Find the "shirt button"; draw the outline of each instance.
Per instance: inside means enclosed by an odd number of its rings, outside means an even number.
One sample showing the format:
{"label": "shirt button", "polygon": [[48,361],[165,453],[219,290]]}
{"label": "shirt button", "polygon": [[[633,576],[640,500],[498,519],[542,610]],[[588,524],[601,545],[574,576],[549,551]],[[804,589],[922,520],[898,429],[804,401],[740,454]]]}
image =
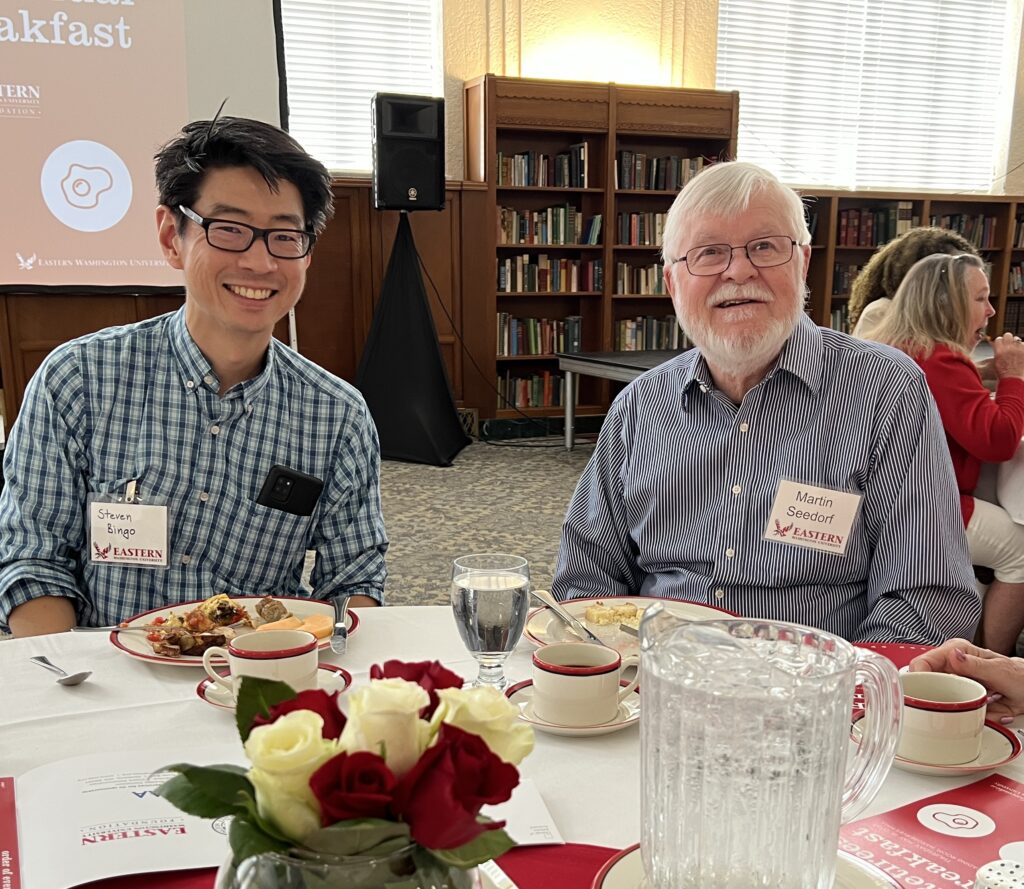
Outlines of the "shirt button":
{"label": "shirt button", "polygon": [[723,589],[719,588],[720,589],[715,590],[714,594],[717,599],[721,599],[724,598],[725,593]]}
{"label": "shirt button", "polygon": [[180,561],[182,565],[188,565],[191,560],[191,556],[187,555],[182,555]]}
{"label": "shirt button", "polygon": [[709,391],[707,386],[702,384],[699,387],[701,392],[705,394]]}
{"label": "shirt button", "polygon": [[245,410],[246,408],[246,412],[251,414],[253,410],[253,408],[252,404],[247,404]]}
{"label": "shirt button", "polygon": [[208,501],[209,497],[208,493],[204,491],[199,494],[199,497],[200,501],[204,502]]}
{"label": "shirt button", "polygon": [[737,484],[737,485],[732,486],[731,490],[734,495],[738,495],[741,491],[742,490],[741,486]]}
{"label": "shirt button", "polygon": [[214,436],[218,435],[220,429],[218,425],[213,425],[210,429],[210,434]]}
{"label": "shirt button", "polygon": [[188,390],[192,390],[195,388],[195,384],[193,380],[188,380],[185,385]]}
{"label": "shirt button", "polygon": [[747,432],[749,428],[749,424],[745,422],[744,422],[740,424],[739,428],[741,432]]}
{"label": "shirt button", "polygon": [[727,558],[733,558],[735,554],[735,550],[733,548],[729,548],[725,550],[725,554]]}
{"label": "shirt button", "polygon": [[203,381],[208,385],[213,385],[215,381],[213,375],[208,374],[204,376]]}

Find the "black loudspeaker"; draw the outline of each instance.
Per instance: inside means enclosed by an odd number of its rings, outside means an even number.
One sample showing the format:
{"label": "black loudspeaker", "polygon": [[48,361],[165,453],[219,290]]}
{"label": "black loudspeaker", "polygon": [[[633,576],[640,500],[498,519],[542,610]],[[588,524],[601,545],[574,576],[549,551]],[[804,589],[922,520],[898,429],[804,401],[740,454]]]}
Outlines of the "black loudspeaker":
{"label": "black loudspeaker", "polygon": [[444,99],[420,96],[376,93],[373,98],[373,192],[376,209],[411,210],[442,210],[445,201],[444,158]]}

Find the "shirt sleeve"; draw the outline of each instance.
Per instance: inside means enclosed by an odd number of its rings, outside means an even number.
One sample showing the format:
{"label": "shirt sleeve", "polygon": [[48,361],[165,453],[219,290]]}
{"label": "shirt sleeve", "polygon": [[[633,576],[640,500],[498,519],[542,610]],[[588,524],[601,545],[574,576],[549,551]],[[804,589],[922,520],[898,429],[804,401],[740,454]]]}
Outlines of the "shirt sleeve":
{"label": "shirt sleeve", "polygon": [[874,543],[867,588],[869,613],[852,638],[867,641],[938,644],[951,637],[973,637],[980,615],[981,605],[970,562],[953,471],[939,416],[923,376],[917,376],[888,403],[879,423],[870,478],[866,486],[861,511],[868,539]]}
{"label": "shirt sleeve", "polygon": [[366,595],[383,604],[386,573],[384,558],[388,545],[382,514],[379,487],[380,456],[377,433],[365,403],[360,402],[353,411],[348,434],[339,437],[339,447],[327,489],[328,501],[314,532],[312,542],[317,554],[311,580],[315,598],[329,599],[344,595]]}
{"label": "shirt sleeve", "polygon": [[79,554],[85,547],[85,461],[82,443],[87,424],[84,390],[75,353],[63,350],[50,356],[30,381],[4,456],[5,487],[0,495],[0,627],[6,629],[11,611],[30,600],[48,595],[81,600],[83,594],[76,579]]}
{"label": "shirt sleeve", "polygon": [[936,348],[932,355],[921,362],[937,405],[946,433],[973,457],[984,462],[1005,462],[1013,457],[1024,433],[1024,380],[1013,378],[999,379],[994,400],[983,384],[977,370],[967,357],[943,348]]}
{"label": "shirt sleeve", "polygon": [[642,573],[637,567],[637,552],[629,532],[629,523],[623,498],[622,475],[627,457],[627,448],[624,434],[626,406],[621,396],[613,404],[602,426],[595,451],[582,474],[570,503],[562,528],[560,546],[551,593],[559,600],[596,596],[634,595],[641,589]]}

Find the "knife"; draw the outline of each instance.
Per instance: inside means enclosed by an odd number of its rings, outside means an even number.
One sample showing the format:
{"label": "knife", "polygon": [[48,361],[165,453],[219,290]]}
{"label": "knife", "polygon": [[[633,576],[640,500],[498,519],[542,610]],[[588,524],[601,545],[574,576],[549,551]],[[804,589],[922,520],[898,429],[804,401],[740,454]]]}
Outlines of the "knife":
{"label": "knife", "polygon": [[567,611],[545,590],[535,590],[530,593],[546,606],[564,623],[573,630],[582,641],[587,641],[608,647],[604,642],[575,617]]}
{"label": "knife", "polygon": [[346,622],[346,617],[350,598],[349,594],[332,599],[335,611],[335,622],[330,641],[331,650],[336,654],[345,654],[347,650],[347,638],[348,632]]}

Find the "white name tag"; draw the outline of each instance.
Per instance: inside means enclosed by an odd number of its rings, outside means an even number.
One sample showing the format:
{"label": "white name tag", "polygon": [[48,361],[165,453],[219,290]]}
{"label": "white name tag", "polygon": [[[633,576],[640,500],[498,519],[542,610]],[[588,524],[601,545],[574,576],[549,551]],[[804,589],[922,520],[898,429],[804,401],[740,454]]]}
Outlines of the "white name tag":
{"label": "white name tag", "polygon": [[167,507],[160,505],[146,505],[122,502],[91,502],[89,506],[91,539],[90,558],[91,563],[125,564],[154,567],[166,567],[168,563]]}
{"label": "white name tag", "polygon": [[852,527],[862,499],[860,494],[805,484],[783,479],[780,483],[764,535],[764,539],[844,555]]}

